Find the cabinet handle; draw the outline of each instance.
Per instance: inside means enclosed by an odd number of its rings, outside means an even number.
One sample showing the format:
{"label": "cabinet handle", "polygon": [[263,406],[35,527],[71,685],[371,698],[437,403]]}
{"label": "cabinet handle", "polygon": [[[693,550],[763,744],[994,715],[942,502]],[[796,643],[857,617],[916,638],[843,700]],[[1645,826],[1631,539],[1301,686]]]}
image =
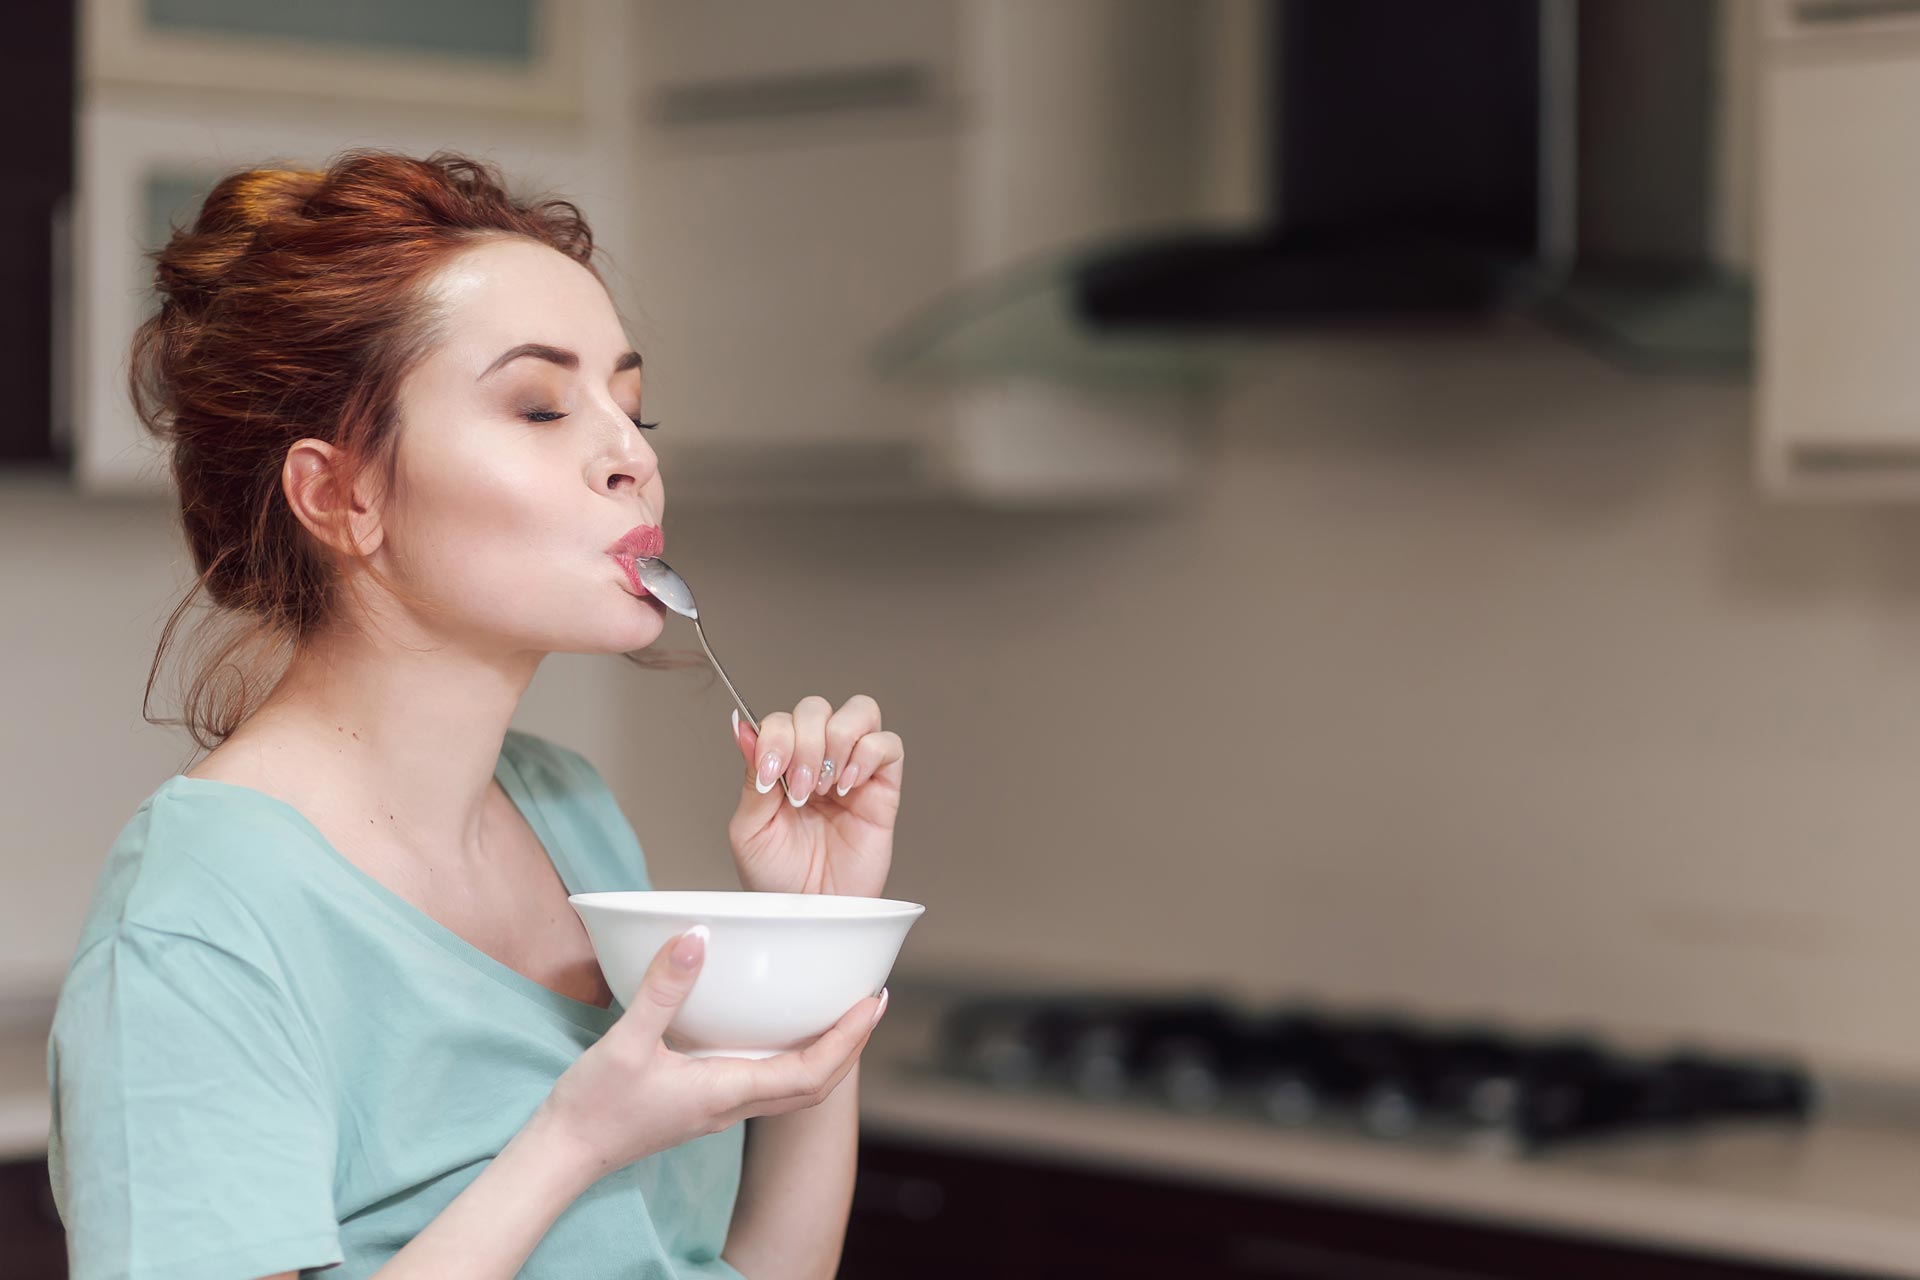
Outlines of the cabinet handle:
{"label": "cabinet handle", "polygon": [[1809,474],[1830,475],[1896,473],[1920,470],[1920,441],[1913,444],[1801,444],[1792,446],[1789,452],[1790,464],[1795,471]]}
{"label": "cabinet handle", "polygon": [[1792,7],[1792,16],[1799,25],[1836,27],[1855,22],[1914,16],[1920,18],[1920,0],[1796,0]]}
{"label": "cabinet handle", "polygon": [[1818,41],[1828,38],[1911,28],[1920,22],[1920,0],[1774,0],[1768,25],[1773,39]]}
{"label": "cabinet handle", "polygon": [[654,118],[661,124],[680,125],[771,118],[826,112],[889,109],[918,106],[930,99],[931,75],[926,67],[909,62],[673,85],[662,88],[654,99]]}

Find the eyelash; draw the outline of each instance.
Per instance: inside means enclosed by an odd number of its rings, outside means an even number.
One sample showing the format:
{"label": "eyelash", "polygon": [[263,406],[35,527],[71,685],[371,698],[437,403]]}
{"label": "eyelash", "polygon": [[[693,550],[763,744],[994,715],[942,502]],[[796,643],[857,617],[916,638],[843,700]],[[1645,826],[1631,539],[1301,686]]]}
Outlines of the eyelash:
{"label": "eyelash", "polygon": [[[557,411],[534,410],[525,412],[522,416],[528,420],[543,423],[557,420],[568,415]],[[655,429],[661,424],[657,422],[649,423],[637,418],[631,419],[635,426],[647,430]]]}

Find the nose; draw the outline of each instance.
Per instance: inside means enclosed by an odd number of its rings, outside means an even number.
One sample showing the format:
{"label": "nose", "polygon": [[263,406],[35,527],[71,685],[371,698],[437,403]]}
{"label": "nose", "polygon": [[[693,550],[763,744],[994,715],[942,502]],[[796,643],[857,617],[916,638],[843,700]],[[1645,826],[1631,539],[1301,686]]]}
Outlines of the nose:
{"label": "nose", "polygon": [[623,414],[616,410],[610,416],[616,425],[594,460],[590,478],[596,490],[606,493],[639,490],[658,473],[658,458],[637,427]]}

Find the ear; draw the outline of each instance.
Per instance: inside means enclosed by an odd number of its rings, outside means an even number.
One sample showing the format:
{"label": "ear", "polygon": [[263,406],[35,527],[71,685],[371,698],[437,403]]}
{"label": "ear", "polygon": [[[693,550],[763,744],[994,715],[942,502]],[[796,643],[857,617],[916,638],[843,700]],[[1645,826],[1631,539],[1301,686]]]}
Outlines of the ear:
{"label": "ear", "polygon": [[313,438],[303,438],[290,447],[283,465],[282,486],[291,511],[318,540],[348,556],[368,556],[383,542],[384,530],[381,509],[371,494],[371,468],[364,468],[353,492],[346,492],[343,477],[345,455],[333,444]]}

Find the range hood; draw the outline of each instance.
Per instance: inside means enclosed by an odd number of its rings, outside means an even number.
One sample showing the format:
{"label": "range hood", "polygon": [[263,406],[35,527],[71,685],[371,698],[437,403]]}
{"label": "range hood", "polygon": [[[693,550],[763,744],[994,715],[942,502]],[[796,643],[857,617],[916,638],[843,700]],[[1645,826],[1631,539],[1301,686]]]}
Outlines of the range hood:
{"label": "range hood", "polygon": [[1715,250],[1730,192],[1719,157],[1728,129],[1721,12],[1714,0],[1129,0],[1069,0],[1029,7],[989,0],[973,40],[981,108],[969,181],[977,235],[962,285],[906,321],[877,353],[884,371],[1033,376],[1138,389],[1207,390],[1276,336],[1340,326],[1470,325],[1523,312],[1639,366],[1744,370],[1750,348],[1751,287]]}

